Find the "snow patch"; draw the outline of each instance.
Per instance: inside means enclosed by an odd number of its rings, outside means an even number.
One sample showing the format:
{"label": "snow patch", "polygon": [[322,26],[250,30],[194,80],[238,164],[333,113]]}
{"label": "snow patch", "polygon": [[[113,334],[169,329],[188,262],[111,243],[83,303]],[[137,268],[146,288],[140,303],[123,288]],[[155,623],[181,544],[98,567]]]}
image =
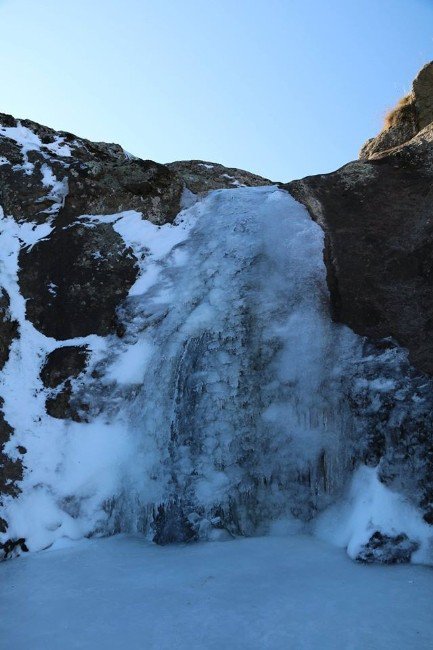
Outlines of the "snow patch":
{"label": "snow patch", "polygon": [[420,544],[420,548],[412,557],[412,561],[429,564],[433,564],[433,527],[426,524],[417,508],[401,495],[392,491],[378,480],[378,468],[362,466],[354,473],[347,499],[331,507],[319,517],[315,525],[315,533],[319,538],[345,548],[351,558],[355,559],[363,546],[376,530],[392,537],[403,533]]}
{"label": "snow patch", "polygon": [[64,142],[64,138],[60,136],[56,136],[53,142],[48,144],[43,144],[44,148],[49,150],[50,152],[55,154],[61,157],[71,157],[71,147]]}
{"label": "snow patch", "polygon": [[45,212],[52,215],[57,214],[64,205],[66,197],[68,193],[68,181],[66,176],[61,180],[59,181],[48,164],[44,163],[41,167],[42,179],[42,183],[44,187],[50,188],[47,198],[53,201],[53,203]]}
{"label": "snow patch", "polygon": [[111,223],[114,229],[123,239],[126,246],[131,248],[137,260],[139,268],[139,273],[136,281],[129,291],[130,296],[142,295],[149,287],[155,283],[161,268],[161,260],[176,248],[180,243],[186,239],[193,224],[192,220],[187,209],[181,212],[173,224],[169,223],[161,226],[156,225],[144,219],[142,213],[135,211],[127,211],[110,215],[83,215],[79,218],[86,224],[90,225],[98,223]]}
{"label": "snow patch", "polygon": [[9,537],[26,537],[29,550],[39,550],[64,537],[76,539],[95,530],[99,517],[104,518],[101,508],[104,501],[112,495],[117,478],[118,469],[129,450],[125,430],[121,423],[98,420],[91,423],[71,423],[48,416],[45,409],[45,400],[48,394],[41,382],[40,371],[47,354],[57,347],[69,345],[87,345],[94,361],[101,357],[107,343],[101,337],[91,336],[59,342],[40,333],[25,317],[25,301],[18,288],[18,254],[22,246],[31,246],[50,234],[52,228],[47,224],[17,223],[10,217],[4,217],[0,209],[0,272],[3,285],[9,294],[11,316],[19,322],[19,337],[12,342],[9,359],[0,375],[0,382],[5,418],[15,431],[4,450],[13,458],[17,456],[17,444],[27,448],[25,459],[26,472],[20,486],[22,491],[18,498],[4,497],[3,502],[3,515],[9,523],[8,532],[1,535],[2,541]]}
{"label": "snow patch", "polygon": [[129,346],[117,356],[112,364],[108,368],[104,380],[107,381],[115,381],[121,384],[141,384],[143,381],[146,367],[151,356],[154,351],[152,344],[145,340],[141,340]]}
{"label": "snow patch", "polygon": [[28,128],[23,126],[18,121],[18,126],[14,127],[7,127],[0,125],[0,134],[14,141],[21,146],[23,154],[27,154],[30,151],[35,150],[39,150],[42,145],[42,143],[38,135]]}
{"label": "snow patch", "polygon": [[221,177],[226,178],[232,181],[231,184],[237,187],[246,187],[246,185],[241,183],[234,177],[228,174],[225,173],[221,175],[223,176]]}
{"label": "snow patch", "polygon": [[[18,120],[17,127],[7,127],[0,125],[0,135],[13,140],[20,146],[24,161],[23,165],[15,165],[12,170],[22,170],[28,175],[32,174],[34,170],[34,164],[29,161],[28,154],[31,151],[40,151],[45,155],[44,151],[46,150],[61,157],[71,157],[71,148],[64,143],[64,137],[56,136],[54,142],[47,144],[42,143],[40,137],[30,129],[24,126]],[[6,164],[1,162],[0,164]]]}

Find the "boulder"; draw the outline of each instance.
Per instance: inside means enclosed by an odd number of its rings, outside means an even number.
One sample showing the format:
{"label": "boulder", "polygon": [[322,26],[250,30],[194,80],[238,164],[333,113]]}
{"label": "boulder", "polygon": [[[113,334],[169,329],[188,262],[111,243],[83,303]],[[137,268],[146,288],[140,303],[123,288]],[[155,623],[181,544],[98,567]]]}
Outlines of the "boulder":
{"label": "boulder", "polygon": [[410,562],[412,554],[419,548],[419,544],[414,540],[412,540],[404,533],[393,536],[381,533],[380,531],[375,531],[372,535],[367,543],[366,542],[356,556],[357,561],[363,563],[398,564]]}

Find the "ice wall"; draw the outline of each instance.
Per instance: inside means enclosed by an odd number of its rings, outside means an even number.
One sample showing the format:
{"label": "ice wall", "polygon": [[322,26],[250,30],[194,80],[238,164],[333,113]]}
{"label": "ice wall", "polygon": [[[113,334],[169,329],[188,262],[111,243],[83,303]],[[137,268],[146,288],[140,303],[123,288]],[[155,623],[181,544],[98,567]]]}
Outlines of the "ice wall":
{"label": "ice wall", "polygon": [[291,512],[307,520],[341,490],[350,462],[351,425],[344,402],[342,368],[356,341],[346,329],[330,323],[323,257],[323,234],[304,209],[286,193],[273,187],[214,192],[180,217],[194,223],[186,239],[169,252],[151,286],[132,301],[126,319],[137,332],[137,345],[144,346],[146,361],[140,391],[132,403],[130,420],[140,461],[133,466],[140,475],[125,489],[127,501],[135,491],[136,507],[131,510],[131,525],[145,529],[149,523],[141,516],[147,504],[162,503],[157,518],[157,537],[162,541],[209,535],[216,526],[238,533],[249,533],[264,528],[271,519]]}

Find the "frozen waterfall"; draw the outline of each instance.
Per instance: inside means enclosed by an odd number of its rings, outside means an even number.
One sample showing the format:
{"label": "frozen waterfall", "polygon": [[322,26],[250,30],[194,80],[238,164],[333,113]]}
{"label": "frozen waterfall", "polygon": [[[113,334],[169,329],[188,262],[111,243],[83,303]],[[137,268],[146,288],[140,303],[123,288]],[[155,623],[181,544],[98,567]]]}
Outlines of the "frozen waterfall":
{"label": "frozen waterfall", "polygon": [[212,536],[219,530],[249,534],[265,528],[271,520],[291,514],[306,521],[341,491],[351,456],[351,425],[344,401],[342,371],[345,357],[356,343],[348,331],[330,322],[324,264],[322,260],[323,232],[287,193],[274,187],[214,192],[181,215],[177,225],[189,234],[166,254],[149,288],[131,299],[125,315],[130,335],[135,333],[137,352],[147,356],[138,394],[130,404],[129,425],[133,432],[135,455],[133,477],[129,473],[123,499],[116,508],[119,529],[125,529],[124,515],[129,511],[127,528],[146,530],[149,523],[142,514],[157,503],[157,538],[162,542]]}
{"label": "frozen waterfall", "polygon": [[[25,446],[27,467],[19,497],[4,499],[10,538],[25,538],[30,551],[61,544],[61,539],[124,532],[140,532],[160,543],[267,533],[270,529],[298,530],[341,496],[359,459],[359,435],[348,398],[354,360],[361,357],[361,341],[349,329],[331,322],[323,256],[323,232],[288,193],[273,186],[213,191],[183,210],[173,225],[155,226],[133,211],[112,215],[84,215],[81,222],[90,229],[97,222],[111,223],[137,257],[140,273],[119,313],[125,330],[122,338],[89,336],[60,343],[87,345],[92,355],[85,375],[73,381],[76,400],[87,402],[83,422],[57,420],[47,415],[44,406],[46,394],[38,375],[45,356],[59,344],[37,332],[26,319],[17,281],[17,241],[27,234],[9,220],[1,235],[13,315],[20,321],[21,337],[15,341],[2,377],[5,416],[16,431],[7,451],[12,455],[17,443]],[[369,513],[363,508],[363,526],[368,530]]]}

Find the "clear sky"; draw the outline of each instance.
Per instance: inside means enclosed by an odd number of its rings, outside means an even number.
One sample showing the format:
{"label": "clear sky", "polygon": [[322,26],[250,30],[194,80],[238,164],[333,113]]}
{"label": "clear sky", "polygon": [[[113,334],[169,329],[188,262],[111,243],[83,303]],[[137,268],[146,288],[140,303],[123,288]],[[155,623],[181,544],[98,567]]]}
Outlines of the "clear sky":
{"label": "clear sky", "polygon": [[328,172],[355,158],[362,143],[377,132],[387,109],[410,88],[411,80],[421,66],[433,58],[433,0],[0,0],[0,62],[1,78],[0,111],[27,118],[95,140],[114,141],[140,157],[165,162],[181,159],[204,159],[254,171],[274,180],[287,180],[313,173]]}

